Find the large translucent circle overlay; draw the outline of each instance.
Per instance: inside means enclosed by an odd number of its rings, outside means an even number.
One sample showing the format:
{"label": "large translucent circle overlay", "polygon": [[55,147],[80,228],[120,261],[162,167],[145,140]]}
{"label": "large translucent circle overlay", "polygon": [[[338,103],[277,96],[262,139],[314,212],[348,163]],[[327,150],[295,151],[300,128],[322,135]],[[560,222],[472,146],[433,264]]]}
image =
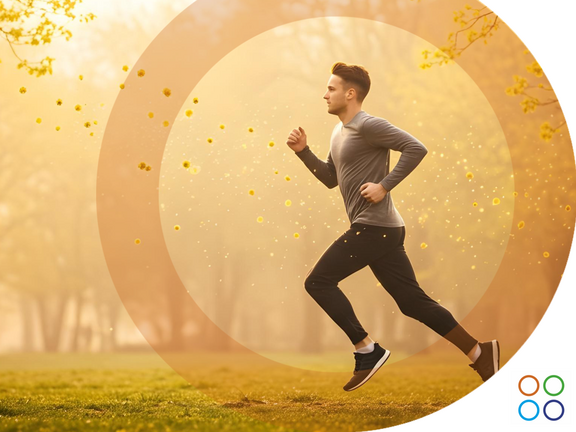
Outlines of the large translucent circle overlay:
{"label": "large translucent circle overlay", "polygon": [[[284,364],[308,369],[337,371],[349,369],[349,340],[304,290],[304,278],[323,251],[350,226],[339,189],[328,189],[319,182],[285,143],[290,130],[301,125],[306,131],[311,149],[325,161],[332,131],[339,118],[327,112],[323,96],[334,59],[362,65],[370,72],[372,86],[362,108],[370,114],[385,118],[416,136],[430,151],[418,168],[390,193],[404,219],[408,234],[405,244],[421,287],[460,320],[469,314],[490,285],[505,253],[513,218],[514,175],[508,145],[494,110],[473,79],[459,65],[420,70],[421,50],[435,51],[434,45],[398,27],[366,19],[342,17],[320,17],[279,26],[250,39],[223,57],[197,84],[177,115],[164,153],[159,194],[163,232],[172,262],[191,297],[214,323],[234,339],[257,353]],[[367,267],[339,283],[369,333],[395,352],[391,362],[406,358],[438,340],[441,336],[401,313],[392,299]],[[393,166],[400,155],[393,151]],[[314,349],[321,339],[322,351]],[[189,160],[190,169],[182,167]]]}

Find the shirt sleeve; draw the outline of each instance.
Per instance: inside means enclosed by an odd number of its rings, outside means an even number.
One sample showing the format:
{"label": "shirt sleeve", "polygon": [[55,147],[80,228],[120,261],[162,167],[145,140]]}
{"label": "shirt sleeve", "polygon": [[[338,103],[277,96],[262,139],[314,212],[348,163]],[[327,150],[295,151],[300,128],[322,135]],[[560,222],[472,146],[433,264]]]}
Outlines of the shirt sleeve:
{"label": "shirt sleeve", "polygon": [[326,186],[331,189],[338,185],[338,181],[336,173],[336,169],[331,156],[331,152],[328,153],[327,161],[326,162],[319,159],[311,150],[308,145],[301,151],[295,154],[303,161],[306,166],[315,176],[319,180]]}
{"label": "shirt sleeve", "polygon": [[385,119],[377,117],[370,117],[362,123],[361,133],[369,144],[378,148],[388,148],[402,153],[398,161],[393,170],[379,183],[388,191],[390,191],[414,170],[428,152],[427,148],[417,139],[407,132],[393,125]]}

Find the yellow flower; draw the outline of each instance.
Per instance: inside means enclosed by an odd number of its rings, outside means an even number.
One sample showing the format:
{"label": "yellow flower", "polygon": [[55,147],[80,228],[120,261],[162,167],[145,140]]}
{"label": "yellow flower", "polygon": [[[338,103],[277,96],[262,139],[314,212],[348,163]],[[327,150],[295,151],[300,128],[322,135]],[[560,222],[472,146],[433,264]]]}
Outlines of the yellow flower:
{"label": "yellow flower", "polygon": [[248,127],[248,132],[252,133],[254,130],[251,126],[249,129]]}
{"label": "yellow flower", "polygon": [[120,89],[124,89],[125,87],[124,83],[122,83],[119,85]]}
{"label": "yellow flower", "polygon": [[74,109],[77,111],[81,111],[82,107],[81,105],[77,104]]}
{"label": "yellow flower", "polygon": [[175,225],[174,228],[176,231],[180,230],[180,225]]}
{"label": "yellow flower", "polygon": [[518,228],[521,229],[523,229],[525,225],[525,222],[524,221],[520,221],[518,224]]}
{"label": "yellow flower", "polygon": [[294,233],[294,238],[299,238],[300,234],[299,236],[299,233]]}
{"label": "yellow flower", "polygon": [[26,93],[27,89],[25,87],[21,87],[19,90],[21,94],[22,94]]}
{"label": "yellow flower", "polygon": [[130,68],[126,65],[125,64],[122,68],[123,71],[127,72],[129,69]]}
{"label": "yellow flower", "polygon": [[84,125],[87,129],[88,128],[91,126],[90,122],[85,122]]}
{"label": "yellow flower", "polygon": [[150,166],[146,166],[145,170],[148,171],[149,171],[153,168]]}
{"label": "yellow flower", "polygon": [[164,88],[163,91],[162,91],[165,96],[168,97],[171,95],[171,90],[168,88]]}
{"label": "yellow flower", "polygon": [[145,70],[141,69],[139,71],[138,69],[137,76],[139,77],[143,77],[145,74]]}
{"label": "yellow flower", "polygon": [[193,113],[193,111],[189,109],[187,110],[186,110],[185,114],[187,117],[191,117]]}
{"label": "yellow flower", "polygon": [[285,176],[285,180],[288,181],[290,181],[290,177],[289,176]]}
{"label": "yellow flower", "polygon": [[139,245],[141,242],[142,241],[138,238],[136,238],[134,242],[135,242],[136,245]]}
{"label": "yellow flower", "polygon": [[224,124],[220,124],[219,128],[220,126],[220,129],[225,129],[225,125]]}
{"label": "yellow flower", "polygon": [[474,176],[472,172],[468,172],[467,174],[466,172],[466,178],[468,179],[472,179]]}
{"label": "yellow flower", "polygon": [[493,205],[498,205],[500,202],[499,198],[494,198],[493,201]]}
{"label": "yellow flower", "polygon": [[291,200],[286,200],[285,203],[286,206],[291,206]]}
{"label": "yellow flower", "polygon": [[571,206],[570,205],[566,205],[565,209],[566,211],[570,211],[571,210]]}
{"label": "yellow flower", "polygon": [[153,118],[154,117],[154,113],[153,112],[149,112],[148,115],[149,118]]}
{"label": "yellow flower", "polygon": [[163,125],[164,127],[168,127],[169,125],[169,121],[165,120],[164,122],[163,120]]}
{"label": "yellow flower", "polygon": [[268,147],[272,147],[276,144],[275,143],[271,141],[271,143],[270,141],[268,145],[270,146]]}
{"label": "yellow flower", "polygon": [[213,141],[213,139],[212,138],[208,138],[207,141],[208,143],[212,143]]}
{"label": "yellow flower", "polygon": [[423,242],[422,244],[421,242],[421,246],[420,244],[421,249],[425,249],[428,245],[427,244]]}
{"label": "yellow flower", "polygon": [[193,100],[193,101],[194,104],[198,104],[199,102],[198,98],[196,96]]}
{"label": "yellow flower", "polygon": [[142,170],[144,170],[146,168],[147,164],[145,162],[141,162],[138,164],[138,168]]}
{"label": "yellow flower", "polygon": [[63,102],[61,99],[57,99],[56,104],[58,105],[56,106],[61,106]]}
{"label": "yellow flower", "polygon": [[252,189],[250,189],[248,193],[253,196],[255,193],[256,192]]}
{"label": "yellow flower", "polygon": [[527,65],[526,67],[528,72],[530,72],[537,76],[538,77],[542,77],[543,75],[543,71],[538,62],[536,61],[534,61],[531,65]]}
{"label": "yellow flower", "polygon": [[182,166],[187,169],[190,167],[190,161],[186,160],[184,162],[183,160]]}
{"label": "yellow flower", "polygon": [[544,257],[547,258],[550,256],[549,252],[545,251],[543,254]]}
{"label": "yellow flower", "polygon": [[42,121],[42,119],[41,118],[37,118],[36,121],[36,123],[40,124]]}

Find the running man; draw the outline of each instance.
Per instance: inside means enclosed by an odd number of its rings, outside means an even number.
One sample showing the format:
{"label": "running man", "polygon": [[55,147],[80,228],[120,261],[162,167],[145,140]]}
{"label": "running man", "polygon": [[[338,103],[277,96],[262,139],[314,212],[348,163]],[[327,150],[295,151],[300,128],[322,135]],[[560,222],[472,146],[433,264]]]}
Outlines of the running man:
{"label": "running man", "polygon": [[[350,302],[338,286],[339,282],[368,265],[380,283],[395,300],[403,314],[420,321],[455,345],[472,361],[471,366],[485,382],[499,370],[500,351],[498,340],[480,343],[459,324],[448,310],[429,297],[420,287],[404,247],[405,223],[394,205],[390,191],[414,170],[428,152],[427,148],[413,136],[384,119],[370,115],[361,109],[362,103],[369,91],[371,83],[368,71],[364,67],[337,62],[333,65],[325,96],[329,114],[337,115],[341,121],[333,128],[327,161],[320,160],[307,145],[307,137],[303,128],[293,129],[286,142],[318,180],[331,189],[339,185],[351,227],[332,243],[309,272],[304,283],[306,291],[346,334],[354,346],[355,367],[352,378],[343,388],[347,391],[355,390],[368,381],[389,358],[390,352],[371,339],[358,320]],[[390,149],[402,152],[398,162],[390,173]]]}

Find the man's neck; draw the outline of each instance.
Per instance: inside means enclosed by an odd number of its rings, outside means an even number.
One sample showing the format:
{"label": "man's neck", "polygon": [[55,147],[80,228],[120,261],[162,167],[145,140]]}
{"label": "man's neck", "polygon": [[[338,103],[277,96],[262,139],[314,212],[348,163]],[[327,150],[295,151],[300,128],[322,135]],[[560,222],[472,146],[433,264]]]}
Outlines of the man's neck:
{"label": "man's neck", "polygon": [[343,126],[350,122],[362,109],[361,106],[360,106],[341,114],[343,115],[339,115],[339,117],[343,125]]}

